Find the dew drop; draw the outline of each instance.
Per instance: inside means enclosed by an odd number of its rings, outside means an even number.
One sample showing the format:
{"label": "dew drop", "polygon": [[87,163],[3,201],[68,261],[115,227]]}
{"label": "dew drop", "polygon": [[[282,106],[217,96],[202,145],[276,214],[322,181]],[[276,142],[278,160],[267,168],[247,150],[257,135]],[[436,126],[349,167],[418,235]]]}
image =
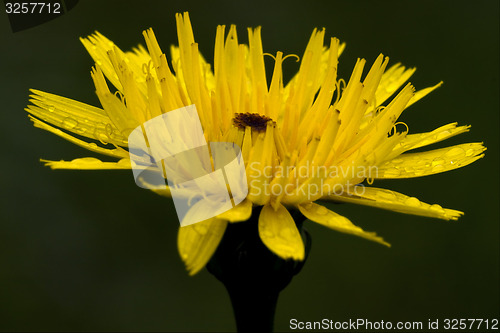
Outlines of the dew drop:
{"label": "dew drop", "polygon": [[75,128],[78,124],[78,121],[70,117],[67,117],[63,120],[62,125],[67,129],[71,129]]}
{"label": "dew drop", "polygon": [[417,207],[421,205],[420,201],[416,198],[415,197],[411,197],[407,199],[406,198],[405,204],[409,206]]}
{"label": "dew drop", "polygon": [[263,237],[267,238],[268,239],[274,238],[275,236],[273,232],[272,234],[272,232],[268,230],[265,230],[261,232]]}
{"label": "dew drop", "polygon": [[49,108],[48,106],[48,111],[50,112],[54,112],[55,111],[55,107],[54,106],[50,106]]}
{"label": "dew drop", "polygon": [[280,237],[287,239],[289,239],[291,238],[293,234],[291,230],[288,228],[283,228],[285,229],[281,229],[279,235],[280,233]]}
{"label": "dew drop", "polygon": [[442,132],[436,135],[435,138],[437,141],[441,141],[442,140],[448,136],[448,132],[446,131],[444,132]]}
{"label": "dew drop", "polygon": [[439,165],[435,165],[432,169],[432,172],[435,173],[439,172],[444,171],[445,167],[441,164],[437,164]]}
{"label": "dew drop", "polygon": [[466,157],[469,157],[474,155],[474,149],[468,149],[465,154]]}
{"label": "dew drop", "polygon": [[[426,174],[425,170],[421,169],[415,169],[414,171],[414,175],[417,176],[422,176]],[[430,167],[430,164],[429,165]]]}
{"label": "dew drop", "polygon": [[83,127],[77,127],[73,130],[78,134],[83,135],[87,130],[87,128]]}
{"label": "dew drop", "polygon": [[98,140],[103,144],[105,145],[108,144],[108,140],[109,138],[105,133],[99,132],[98,134],[97,132],[96,139]]}
{"label": "dew drop", "polygon": [[406,173],[410,174],[415,172],[416,169],[412,167],[405,167],[404,169]]}
{"label": "dew drop", "polygon": [[445,156],[450,157],[458,157],[463,156],[465,152],[463,148],[457,147],[455,147],[445,153]]}
{"label": "dew drop", "polygon": [[439,212],[443,211],[443,210],[442,206],[441,206],[437,204],[434,204],[430,206],[430,209],[436,211],[441,211]]}
{"label": "dew drop", "polygon": [[404,162],[404,160],[402,159],[395,159],[391,160],[391,163],[394,164],[400,164]]}
{"label": "dew drop", "polygon": [[384,192],[379,192],[377,195],[377,197],[383,200],[387,200],[391,201],[396,200],[396,195],[394,193],[390,192],[382,191]]}
{"label": "dew drop", "polygon": [[443,165],[445,163],[445,159],[444,159],[440,157],[436,158],[434,158],[432,162],[432,166],[434,167],[438,165]]}
{"label": "dew drop", "polygon": [[326,207],[319,205],[316,210],[316,213],[320,215],[324,215],[328,213],[328,209]]}
{"label": "dew drop", "polygon": [[196,230],[199,234],[204,235],[208,232],[208,227],[203,224],[198,223],[196,226]]}
{"label": "dew drop", "polygon": [[400,176],[401,175],[401,171],[397,168],[388,168],[383,172],[383,176],[387,178],[395,178]]}
{"label": "dew drop", "polygon": [[76,159],[79,161],[77,162],[83,163],[87,163],[89,164],[97,162],[102,162],[99,159],[91,157],[84,157],[86,158],[82,158]]}

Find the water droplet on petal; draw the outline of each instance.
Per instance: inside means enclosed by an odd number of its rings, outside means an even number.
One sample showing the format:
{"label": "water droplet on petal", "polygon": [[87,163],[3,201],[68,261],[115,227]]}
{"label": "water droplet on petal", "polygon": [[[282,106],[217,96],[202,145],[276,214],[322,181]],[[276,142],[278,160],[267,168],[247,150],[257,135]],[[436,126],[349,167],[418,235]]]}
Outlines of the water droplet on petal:
{"label": "water droplet on petal", "polygon": [[377,194],[377,197],[383,200],[386,200],[391,201],[396,200],[396,195],[394,193],[387,191],[382,191]]}
{"label": "water droplet on petal", "polygon": [[63,127],[67,129],[71,129],[75,128],[78,124],[78,121],[70,117],[66,117],[63,121],[62,123]]}
{"label": "water droplet on petal", "polygon": [[195,228],[198,233],[202,235],[205,235],[208,231],[208,229],[206,225],[198,223]]}
{"label": "water droplet on petal", "polygon": [[441,141],[443,139],[447,137],[448,133],[448,131],[443,131],[445,132],[442,132],[436,135],[435,137],[437,141]]}
{"label": "water droplet on petal", "polygon": [[436,158],[434,158],[432,162],[432,165],[433,167],[437,165],[443,165],[445,163],[445,159],[444,159],[440,157]]}
{"label": "water droplet on petal", "polygon": [[270,238],[274,238],[275,234],[268,230],[264,230],[263,232],[262,230],[262,236],[269,239]]}
{"label": "water droplet on petal", "polygon": [[457,147],[451,149],[445,153],[445,156],[452,158],[457,158],[463,156],[465,152],[463,148]]}
{"label": "water droplet on petal", "polygon": [[439,212],[443,211],[443,210],[442,206],[441,206],[437,204],[434,204],[430,206],[430,209],[436,211],[441,211]]}
{"label": "water droplet on petal", "polygon": [[474,155],[474,149],[468,149],[465,154],[466,157],[469,157]]}
{"label": "water droplet on petal", "polygon": [[328,209],[326,207],[319,205],[318,206],[316,210],[316,213],[320,215],[324,215],[328,213]]}
{"label": "water droplet on petal", "polygon": [[83,135],[87,130],[87,128],[83,127],[77,127],[73,130],[78,134]]}
{"label": "water droplet on petal", "polygon": [[[416,176],[421,176],[426,174],[426,170],[422,169],[416,169],[413,174]],[[428,166],[426,165],[427,168],[428,167],[430,166],[430,164]]]}
{"label": "water droplet on petal", "polygon": [[421,205],[420,201],[416,198],[415,197],[411,197],[407,199],[406,198],[405,204],[409,206],[417,207]]}
{"label": "water droplet on petal", "polygon": [[441,164],[437,164],[439,165],[435,165],[432,169],[432,172],[435,173],[444,171],[445,167]]}
{"label": "water droplet on petal", "polygon": [[387,178],[395,178],[400,176],[401,175],[401,171],[397,168],[389,168],[383,171],[383,176]]}
{"label": "water droplet on petal", "polygon": [[292,236],[293,235],[292,230],[288,229],[290,228],[285,228],[280,230],[280,237],[287,239],[290,239]]}
{"label": "water droplet on petal", "polygon": [[109,143],[108,142],[109,137],[105,134],[101,132],[99,133],[97,133],[96,139],[98,139],[101,143],[105,145]]}
{"label": "water droplet on petal", "polygon": [[76,159],[79,161],[77,162],[84,163],[89,163],[89,164],[97,162],[102,162],[99,159],[91,157],[85,157],[87,158],[82,158]]}

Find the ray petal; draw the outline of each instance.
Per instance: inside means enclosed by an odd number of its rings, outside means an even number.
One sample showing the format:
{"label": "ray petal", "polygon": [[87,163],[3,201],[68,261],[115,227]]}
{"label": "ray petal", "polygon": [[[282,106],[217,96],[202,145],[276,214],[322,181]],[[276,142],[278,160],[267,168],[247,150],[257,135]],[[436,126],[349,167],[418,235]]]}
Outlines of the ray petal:
{"label": "ray petal", "polygon": [[127,146],[127,139],[117,130],[104,110],[96,107],[67,98],[37,90],[31,89],[30,101],[34,105],[29,105],[25,110],[34,116],[48,123],[62,128],[71,132],[88,138],[116,144],[123,146]]}
{"label": "ray petal", "polygon": [[464,212],[443,208],[436,204],[431,205],[421,201],[414,197],[410,197],[400,193],[386,189],[370,187],[364,187],[361,189],[353,189],[341,195],[330,195],[321,199],[324,199],[339,202],[351,203],[379,208],[393,211],[401,213],[450,220],[457,220]]}
{"label": "ray petal", "polygon": [[386,242],[380,237],[373,232],[367,232],[352,223],[349,219],[334,212],[321,205],[310,202],[303,204],[297,206],[304,216],[310,220],[334,230],[364,238],[384,245],[390,247],[390,244]]}
{"label": "ray petal", "polygon": [[227,220],[230,222],[238,222],[245,221],[249,219],[252,213],[252,203],[248,200],[246,199],[233,208],[217,216],[219,218]]}
{"label": "ray petal", "polygon": [[118,158],[125,158],[129,156],[128,152],[123,149],[109,149],[98,146],[96,143],[90,142],[90,143],[79,139],[58,129],[51,126],[43,122],[36,118],[30,116],[30,118],[33,122],[35,127],[43,129],[71,142],[79,146],[94,152]]}
{"label": "ray petal", "polygon": [[259,217],[258,226],[260,238],[267,247],[274,253],[284,259],[303,260],[305,255],[305,247],[294,220],[286,208],[280,204],[275,211],[269,203],[263,207]]}
{"label": "ray petal", "polygon": [[403,154],[395,158],[384,163],[377,168],[375,179],[387,179],[410,178],[435,174],[452,170],[468,165],[485,156],[483,153],[486,149],[482,143],[467,143],[440,149],[432,150],[424,152]]}
{"label": "ray petal", "polygon": [[104,162],[96,158],[90,157],[86,157],[84,158],[78,158],[71,161],[53,161],[41,159],[40,161],[45,163],[45,166],[48,166],[52,169],[65,169],[88,170],[100,170],[123,169],[132,169],[130,159],[126,158],[121,159],[117,162]]}
{"label": "ray petal", "polygon": [[212,218],[207,220],[186,226],[180,227],[178,235],[178,250],[182,259],[183,260],[190,275],[193,275],[200,271],[208,262],[217,248],[223,236],[228,223],[226,220],[216,218]]}

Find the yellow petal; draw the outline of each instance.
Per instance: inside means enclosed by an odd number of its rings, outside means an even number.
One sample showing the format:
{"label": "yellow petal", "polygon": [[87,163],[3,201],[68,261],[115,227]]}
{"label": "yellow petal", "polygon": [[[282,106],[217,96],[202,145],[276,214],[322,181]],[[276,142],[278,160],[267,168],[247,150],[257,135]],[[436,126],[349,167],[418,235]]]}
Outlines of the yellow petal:
{"label": "yellow petal", "polygon": [[395,153],[394,157],[406,151],[422,147],[445,140],[449,138],[469,131],[470,126],[458,126],[457,128],[457,123],[455,122],[440,127],[430,132],[411,134],[407,135],[404,139],[401,140],[399,144],[395,146],[391,155]]}
{"label": "yellow petal", "polygon": [[390,244],[386,242],[380,237],[373,232],[367,232],[355,225],[348,219],[330,210],[323,206],[313,203],[306,203],[306,204],[297,205],[299,209],[304,216],[310,220],[332,229],[341,232],[361,237],[384,245],[390,247]]}
{"label": "yellow petal", "polygon": [[93,35],[89,35],[88,37],[84,38],[80,38],[80,40],[97,65],[101,67],[108,80],[120,91],[123,89],[119,80],[117,73],[116,73],[108,55],[108,51],[112,50],[116,47],[114,43],[103,35],[96,31]]}
{"label": "yellow petal", "polygon": [[442,81],[437,84],[431,87],[425,88],[418,91],[415,94],[410,100],[406,106],[406,108],[407,108],[433,91],[438,88],[444,83]]}
{"label": "yellow petal", "polygon": [[446,209],[436,204],[431,205],[423,202],[414,197],[410,197],[397,192],[385,189],[370,187],[364,187],[356,190],[352,189],[349,192],[339,196],[335,195],[331,195],[323,198],[329,200],[356,204],[380,208],[402,213],[437,218],[447,220],[456,220],[464,213],[459,211],[450,209]]}
{"label": "yellow petal", "polygon": [[210,259],[218,246],[224,234],[228,221],[216,218],[212,218],[207,220],[182,227],[180,227],[178,235],[178,249],[181,257],[185,264],[190,275],[194,275],[202,269]]}
{"label": "yellow petal", "polygon": [[217,216],[219,218],[227,220],[230,222],[236,222],[245,221],[249,219],[252,213],[252,203],[248,200],[246,199],[233,208]]}
{"label": "yellow petal", "polygon": [[[391,66],[382,76],[380,83],[377,88],[375,95],[376,106],[378,106],[385,102],[392,95],[413,75],[417,68],[409,68],[407,69],[399,63],[398,63]],[[368,111],[372,111],[374,109],[369,107]]]}
{"label": "yellow petal", "polygon": [[280,204],[275,211],[269,203],[263,207],[259,217],[258,228],[260,237],[264,244],[274,253],[284,259],[303,260],[305,255],[305,248],[300,234],[292,217],[286,208]]}
{"label": "yellow petal", "polygon": [[110,92],[100,67],[97,66],[92,69],[91,75],[96,88],[96,92],[101,104],[108,115],[112,122],[122,135],[128,137],[131,131],[141,124],[134,116],[127,107],[124,102]]}
{"label": "yellow petal", "polygon": [[404,154],[384,163],[377,168],[375,179],[385,179],[408,178],[430,175],[452,170],[465,166],[483,157],[483,153],[486,149],[482,143],[468,143],[425,152]]}
{"label": "yellow petal", "polygon": [[75,159],[71,161],[53,161],[41,159],[41,162],[43,162],[52,169],[67,169],[90,170],[113,169],[131,169],[131,163],[129,159],[125,158],[122,159],[117,162],[104,162],[96,158],[88,157],[82,158]]}
{"label": "yellow petal", "polygon": [[46,130],[67,140],[79,146],[87,149],[91,151],[110,156],[120,158],[128,157],[128,152],[123,149],[109,149],[101,147],[94,143],[90,142],[86,142],[66,133],[47,124],[43,122],[36,118],[30,116],[30,118],[33,122],[35,127],[40,128]]}
{"label": "yellow petal", "polygon": [[159,185],[153,184],[147,181],[144,177],[140,176],[137,178],[137,182],[143,186],[145,188],[149,189],[159,195],[164,196],[170,198],[172,197],[170,187],[165,183],[165,184]]}
{"label": "yellow petal", "polygon": [[37,90],[31,89],[30,102],[35,105],[29,105],[25,110],[34,116],[46,122],[74,133],[85,137],[122,146],[127,146],[127,138],[123,136],[113,124],[104,110],[87,104],[63,97]]}

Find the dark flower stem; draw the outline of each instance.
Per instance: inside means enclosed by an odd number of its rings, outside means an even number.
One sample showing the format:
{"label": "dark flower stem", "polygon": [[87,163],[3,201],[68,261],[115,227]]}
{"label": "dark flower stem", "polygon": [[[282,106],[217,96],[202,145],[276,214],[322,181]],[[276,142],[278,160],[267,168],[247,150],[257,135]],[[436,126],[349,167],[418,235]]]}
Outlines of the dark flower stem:
{"label": "dark flower stem", "polygon": [[237,328],[238,332],[273,332],[274,319],[279,292],[275,290],[261,290],[254,288],[245,288],[239,287],[233,288],[227,287],[228,292],[231,300]]}
{"label": "dark flower stem", "polygon": [[[303,267],[305,260],[300,262],[282,259],[271,252],[262,242],[258,234],[258,218],[261,208],[255,208],[252,214],[252,218],[247,221],[229,224],[221,243],[207,266],[208,270],[225,285],[230,297],[235,317],[238,332],[273,332],[274,319],[279,293],[289,284],[291,280]],[[311,246],[311,238],[302,225],[304,218],[299,212],[291,212],[302,236],[306,250],[306,260]]]}

